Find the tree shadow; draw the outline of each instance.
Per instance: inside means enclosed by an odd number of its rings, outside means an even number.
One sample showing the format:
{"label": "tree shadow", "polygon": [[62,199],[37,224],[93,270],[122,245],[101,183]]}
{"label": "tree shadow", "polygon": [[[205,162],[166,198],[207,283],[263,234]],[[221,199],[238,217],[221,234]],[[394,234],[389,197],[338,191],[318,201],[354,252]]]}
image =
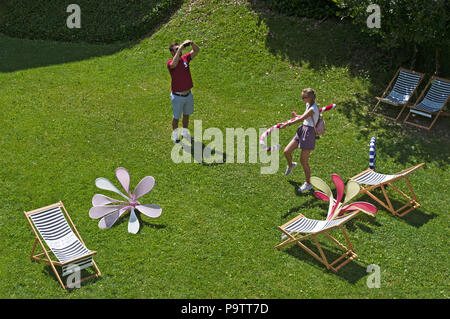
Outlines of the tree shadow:
{"label": "tree shadow", "polygon": [[108,56],[123,50],[134,46],[144,39],[149,37],[159,30],[161,26],[168,22],[175,13],[180,9],[182,2],[180,1],[161,22],[149,30],[141,38],[133,40],[101,44],[96,44],[76,41],[72,42],[62,42],[51,40],[37,40],[17,38],[13,38],[0,33],[0,73],[7,73],[22,70],[79,61],[97,57]]}
{"label": "tree shadow", "polygon": [[[392,156],[401,163],[411,162],[413,158],[422,161],[436,161],[440,164],[447,162],[450,154],[450,133],[448,129],[450,122],[450,118],[441,116],[432,129],[428,131],[408,125],[402,125],[403,117],[396,123],[388,120],[376,121],[376,116],[367,112],[372,110],[376,103],[375,96],[380,96],[386,88],[397,70],[401,66],[408,68],[412,51],[407,48],[390,52],[388,55],[377,47],[376,41],[366,35],[362,34],[358,27],[346,21],[342,22],[335,18],[329,18],[325,21],[319,21],[305,18],[291,17],[275,13],[265,7],[262,1],[250,0],[250,6],[258,16],[260,24],[264,23],[268,29],[265,44],[268,51],[287,60],[291,67],[298,69],[300,76],[304,67],[320,71],[326,70],[333,67],[347,67],[351,76],[369,79],[371,84],[368,94],[363,96],[356,94],[347,100],[337,101],[340,107],[335,110],[346,116],[348,121],[356,125],[361,129],[359,133],[362,138],[369,138],[376,135],[380,140],[380,146],[386,154]],[[417,92],[421,92],[429,79],[425,77]],[[418,66],[415,71],[427,73],[423,66]],[[404,111],[403,118],[407,115]],[[447,147],[442,147],[442,142]]]}
{"label": "tree shadow", "polygon": [[138,44],[136,41],[125,43],[106,44],[101,45],[82,43],[74,43],[38,40],[34,40],[11,38],[0,34],[0,46],[3,50],[0,50],[0,73],[6,73],[35,68],[84,60],[92,58],[110,55]]}
{"label": "tree shadow", "polygon": [[360,28],[346,21],[342,21],[337,18],[331,18],[318,20],[288,16],[276,13],[267,8],[262,1],[250,0],[250,6],[259,17],[259,24],[263,23],[267,26],[266,47],[273,55],[282,57],[300,70],[305,66],[317,70],[334,66],[339,67],[348,67],[352,76],[369,75],[371,79],[379,80],[386,81],[385,72],[400,64],[405,64],[409,57],[407,47],[398,53],[392,54],[393,59],[386,59],[385,54],[377,46],[376,41],[360,31]]}
{"label": "tree shadow", "polygon": [[[448,158],[450,158],[450,132],[448,129],[450,122],[450,118],[446,117],[440,117],[430,131],[401,123],[406,115],[406,111],[402,116],[398,122],[393,121],[367,112],[368,105],[375,105],[375,98],[370,98],[366,96],[355,95],[354,99],[343,102],[340,108],[335,110],[347,118],[349,122],[353,124],[359,128],[359,137],[365,141],[368,146],[371,137],[376,137],[377,153],[377,163],[381,163],[379,159],[386,155],[393,158],[397,162],[405,166],[415,163],[419,164],[421,162],[430,163],[432,162],[439,166],[444,167],[448,166]],[[386,111],[393,111],[394,105]],[[385,112],[386,116],[393,113]],[[397,109],[397,114],[401,109]]]}

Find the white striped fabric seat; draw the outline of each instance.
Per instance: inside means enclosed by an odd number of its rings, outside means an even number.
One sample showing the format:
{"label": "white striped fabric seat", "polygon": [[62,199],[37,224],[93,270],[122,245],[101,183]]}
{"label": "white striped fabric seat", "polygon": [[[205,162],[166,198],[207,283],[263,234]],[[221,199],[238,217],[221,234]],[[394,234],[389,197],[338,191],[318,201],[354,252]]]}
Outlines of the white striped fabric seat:
{"label": "white striped fabric seat", "polygon": [[63,276],[70,274],[76,270],[80,270],[92,266],[92,256],[88,256],[85,258],[81,258],[91,253],[79,239],[75,234],[69,225],[60,208],[61,207],[54,207],[46,210],[34,213],[29,216],[46,243],[58,260],[63,264],[79,258],[81,259],[77,260],[72,263],[63,266]]}
{"label": "white striped fabric seat", "polygon": [[398,177],[403,176],[409,174],[411,170],[415,169],[415,167],[412,168],[403,172],[399,174],[389,175],[378,173],[372,170],[370,170],[354,179],[353,180],[359,184],[372,185],[377,185],[383,183],[385,183]]}
{"label": "white striped fabric seat", "polygon": [[[357,212],[355,212],[346,216],[342,218],[329,220],[330,221],[318,220],[310,219],[305,217],[299,218],[283,228],[286,231],[290,233],[315,233],[329,229],[340,225],[344,223],[349,219],[353,217]],[[288,236],[283,234],[281,238],[284,239]]]}
{"label": "white striped fabric seat", "polygon": [[450,94],[450,82],[445,81],[441,79],[435,78],[430,88],[425,97],[419,104],[414,106],[410,111],[414,113],[421,114],[420,112],[415,112],[414,108],[417,109],[428,112],[436,112],[440,110],[444,105],[448,98]]}
{"label": "white striped fabric seat", "polygon": [[380,99],[382,100],[389,101],[398,104],[403,104],[407,103],[418,84],[422,76],[404,70],[400,70],[398,77],[392,90],[387,97]]}

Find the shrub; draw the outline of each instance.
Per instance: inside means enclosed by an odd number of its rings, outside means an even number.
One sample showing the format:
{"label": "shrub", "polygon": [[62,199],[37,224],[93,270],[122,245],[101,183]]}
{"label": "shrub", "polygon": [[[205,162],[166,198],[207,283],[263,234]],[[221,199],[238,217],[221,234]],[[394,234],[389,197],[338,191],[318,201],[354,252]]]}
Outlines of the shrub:
{"label": "shrub", "polygon": [[337,5],[331,0],[263,0],[269,8],[283,14],[287,15],[320,19],[326,17],[335,16],[338,9]]}
{"label": "shrub", "polygon": [[[182,0],[58,0],[0,0],[0,32],[15,37],[35,39],[49,39],[63,41],[109,42],[138,39],[150,31],[176,8],[181,4]],[[71,13],[66,12],[69,4],[76,4],[80,6],[81,12],[81,28],[68,28],[66,22]]]}
{"label": "shrub", "polygon": [[368,6],[374,2],[371,0],[334,0],[342,10],[338,14],[353,18],[353,21],[361,26],[361,30],[376,38],[379,42],[380,46],[387,49],[402,48],[410,46],[414,48],[411,54],[411,67],[414,67],[417,55],[421,51],[430,49],[434,50],[435,67],[436,73],[439,73],[440,65],[440,57],[441,53],[447,54],[445,50],[449,47],[450,29],[450,2],[445,0],[401,0],[397,1],[385,0],[379,0],[375,2],[380,6],[381,16],[381,28],[368,28],[366,24],[366,20],[369,15],[367,11]]}

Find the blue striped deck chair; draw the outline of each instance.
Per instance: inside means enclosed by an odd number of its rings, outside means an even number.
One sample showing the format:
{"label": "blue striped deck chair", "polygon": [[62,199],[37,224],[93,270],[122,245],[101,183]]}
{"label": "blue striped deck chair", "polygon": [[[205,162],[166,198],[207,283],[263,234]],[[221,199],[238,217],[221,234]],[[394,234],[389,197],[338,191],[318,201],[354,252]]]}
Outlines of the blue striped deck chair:
{"label": "blue striped deck chair", "polygon": [[[361,188],[360,193],[366,194],[389,211],[395,216],[402,217],[420,206],[411,184],[407,176],[426,164],[422,163],[391,175],[388,175],[375,172],[374,170],[369,168],[349,179],[358,183]],[[396,210],[393,206],[387,190],[388,186],[402,196],[407,202],[401,207]],[[411,195],[406,194],[392,183],[404,179]],[[385,202],[372,193],[372,192],[380,187],[383,194]]]}
{"label": "blue striped deck chair", "polygon": [[[374,216],[378,209],[372,204],[364,202],[355,202],[350,204],[344,205],[359,193],[360,188],[358,184],[350,180],[345,189],[346,194],[343,202],[341,202],[344,192],[344,184],[341,178],[336,174],[332,174],[332,179],[336,186],[337,194],[336,200],[329,186],[318,177],[311,177],[311,181],[312,185],[321,191],[314,191],[314,195],[320,199],[329,202],[329,208],[326,220],[320,220],[310,219],[301,214],[277,228],[283,233],[281,237],[282,242],[274,247],[278,249],[291,244],[297,244],[313,257],[324,265],[329,270],[336,272],[345,265],[357,257],[352,244],[343,225],[362,212]],[[329,262],[317,238],[321,233],[345,252],[332,262]],[[348,246],[346,246],[328,233],[337,228],[341,230]],[[319,255],[301,242],[312,237]]]}
{"label": "blue striped deck chair", "polygon": [[[328,269],[336,272],[341,268],[352,260],[358,257],[354,250],[353,246],[343,225],[358,214],[360,212],[358,211],[348,214],[342,218],[334,219],[329,221],[310,219],[301,214],[300,214],[288,222],[277,228],[283,232],[281,239],[284,241],[274,247],[279,249],[285,246],[296,243],[317,260],[323,264]],[[342,249],[346,252],[332,262],[329,262],[317,238],[321,233],[328,238]],[[346,246],[330,235],[328,232],[338,227],[342,232],[348,245]],[[319,255],[301,242],[308,239],[312,237],[319,253]]]}
{"label": "blue striped deck chair", "polygon": [[[423,90],[421,95],[418,100],[419,102],[412,106],[409,106],[410,111],[404,121],[404,123],[423,128],[430,130],[436,121],[440,114],[445,115],[449,117],[450,113],[442,111],[450,99],[450,80],[442,78],[435,76],[433,76],[430,80],[426,88]],[[429,126],[425,126],[408,121],[409,117],[412,113],[427,117],[431,119],[435,115],[434,119]],[[424,98],[425,91],[427,92]]]}
{"label": "blue striped deck chair", "polygon": [[[399,68],[395,75],[384,92],[381,97],[376,97],[378,102],[372,111],[372,113],[383,116],[390,119],[397,120],[401,115],[407,106],[411,104],[411,100],[414,95],[417,95],[417,89],[423,78],[424,74],[403,68]],[[376,109],[379,107],[380,103],[385,103],[402,108],[396,117],[392,117],[385,115],[381,113],[375,113]]]}
{"label": "blue striped deck chair", "polygon": [[[54,272],[58,281],[63,289],[70,288],[88,279],[101,276],[101,273],[93,259],[93,255],[97,252],[88,250],[65,208],[62,201],[54,204],[24,213],[35,235],[35,239],[31,255],[32,260],[44,262],[49,264]],[[76,272],[80,274],[79,279],[64,285],[61,277],[68,276]],[[93,266],[95,269],[96,273],[81,279],[81,270]],[[38,243],[44,252],[36,254],[34,254]],[[62,276],[60,276],[55,266],[62,267]],[[55,256],[57,261],[52,260],[50,256],[51,254]],[[46,258],[40,258],[45,255]]]}

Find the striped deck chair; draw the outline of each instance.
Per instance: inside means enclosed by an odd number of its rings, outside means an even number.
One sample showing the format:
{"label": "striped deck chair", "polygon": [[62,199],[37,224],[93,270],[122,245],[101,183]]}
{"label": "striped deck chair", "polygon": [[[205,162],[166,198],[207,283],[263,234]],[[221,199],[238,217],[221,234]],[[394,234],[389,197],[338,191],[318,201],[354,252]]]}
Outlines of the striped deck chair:
{"label": "striped deck chair", "polygon": [[[97,272],[76,282],[69,283],[73,285],[80,283],[88,279],[101,276],[100,270],[98,268],[92,257],[97,252],[88,250],[83,241],[65,208],[62,201],[54,204],[24,213],[35,235],[35,239],[31,255],[32,260],[49,263],[63,289],[69,288],[69,286],[64,284],[55,266],[62,266],[62,276],[67,276],[86,268],[93,266]],[[44,252],[35,255],[35,252],[38,242]],[[58,261],[54,261],[49,257],[52,252]],[[51,249],[49,251],[43,242]],[[46,259],[40,257],[45,255]]]}
{"label": "striped deck chair", "polygon": [[[376,172],[370,168],[349,179],[358,183],[361,187],[360,193],[364,193],[368,195],[378,203],[391,212],[393,215],[402,217],[420,206],[410,182],[407,176],[425,164],[421,163],[392,175],[387,175]],[[386,187],[389,186],[407,200],[407,203],[403,206],[397,209],[394,208],[388,195]],[[404,179],[410,192],[410,196],[406,194],[391,183]],[[385,203],[371,192],[377,188],[381,188],[385,201]]]}
{"label": "striped deck chair", "polygon": [[[443,109],[450,100],[450,80],[434,76],[430,80],[426,88],[422,91],[421,95],[418,100],[421,101],[414,106],[410,106],[410,111],[404,121],[404,123],[423,128],[430,130],[436,121],[440,114],[445,115],[449,117],[450,113],[446,112],[443,112]],[[429,126],[425,126],[421,125],[411,122],[407,121],[412,112],[413,113],[427,117],[431,119],[435,115],[434,119]],[[423,98],[425,92],[427,92],[425,97]]]}
{"label": "striped deck chair", "polygon": [[[316,177],[311,177],[311,184],[323,192],[315,191],[314,194],[317,198],[327,201],[330,203],[326,220],[320,220],[310,219],[301,214],[286,223],[278,228],[283,233],[281,237],[282,242],[274,247],[278,249],[296,243],[317,260],[323,264],[329,270],[336,272],[341,268],[352,260],[358,257],[354,250],[353,246],[345,229],[344,224],[362,212],[374,216],[377,210],[375,206],[369,203],[361,202],[357,202],[350,204],[344,206],[349,200],[358,194],[360,188],[357,183],[351,181],[347,182],[346,195],[343,203],[340,202],[344,191],[344,185],[341,178],[337,175],[333,173],[332,177],[337,189],[337,198],[334,199],[330,188],[320,179]],[[329,262],[317,238],[318,234],[322,234],[329,239],[339,247],[344,250],[343,254],[333,261]],[[345,238],[347,245],[346,246],[330,235],[329,232],[338,228],[341,230]],[[301,242],[312,237],[313,239],[319,254],[318,254]]]}
{"label": "striped deck chair", "polygon": [[[400,117],[407,105],[411,103],[412,96],[417,94],[417,88],[422,80],[425,74],[401,68],[400,67],[384,92],[381,97],[376,97],[378,102],[372,111],[372,113],[383,116],[390,119],[396,120]],[[375,112],[381,102],[400,107],[402,107],[400,111],[396,117],[392,117],[379,113]],[[395,79],[396,79],[395,83],[392,88],[392,85]],[[385,94],[390,90],[388,95]]]}

